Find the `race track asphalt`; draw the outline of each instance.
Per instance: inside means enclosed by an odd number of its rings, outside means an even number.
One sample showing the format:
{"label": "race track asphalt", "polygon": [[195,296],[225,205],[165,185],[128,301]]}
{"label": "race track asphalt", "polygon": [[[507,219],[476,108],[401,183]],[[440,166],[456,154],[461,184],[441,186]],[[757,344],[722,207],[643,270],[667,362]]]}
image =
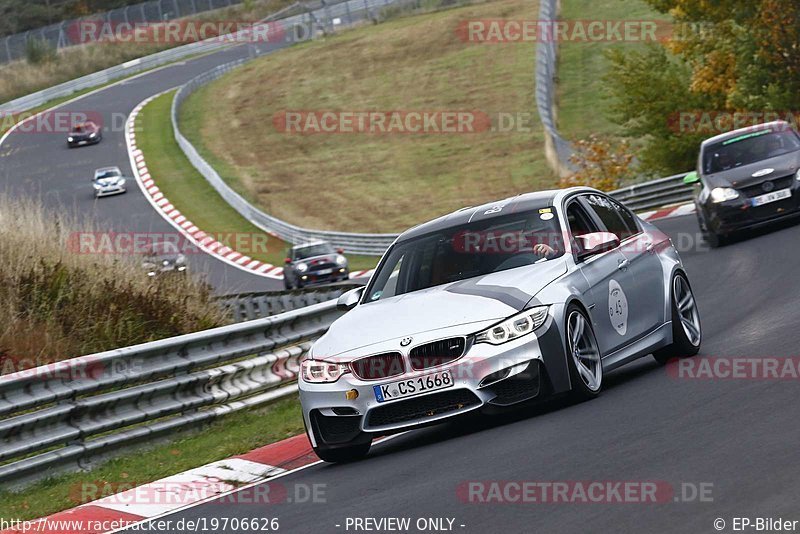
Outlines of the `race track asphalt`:
{"label": "race track asphalt", "polygon": [[[173,234],[177,231],[153,209],[133,180],[129,180],[127,194],[94,199],[91,180],[95,169],[105,166],[118,166],[126,176],[132,176],[124,135],[124,120],[138,103],[148,97],[179,85],[214,67],[249,55],[249,45],[241,45],[159,69],[91,94],[58,108],[60,117],[68,116],[70,112],[87,112],[94,118],[99,114],[103,116],[104,137],[101,143],[69,150],[64,132],[49,133],[45,127],[34,127],[17,130],[7,137],[0,148],[0,192],[16,197],[23,196],[39,200],[48,211],[90,218],[99,230],[116,232]],[[202,253],[191,257],[192,272],[202,273],[218,293],[229,294],[239,292],[283,290],[282,281],[251,274]],[[270,43],[262,46],[279,47]]]}
{"label": "race track asphalt", "polygon": [[[604,392],[595,400],[579,404],[558,402],[507,416],[471,418],[404,434],[376,446],[364,461],[342,465],[316,464],[283,477],[276,481],[292,495],[300,489],[322,484],[325,502],[309,503],[250,504],[244,492],[175,513],[163,519],[228,518],[280,518],[280,532],[355,532],[345,528],[347,518],[411,517],[454,517],[457,532],[490,533],[714,533],[714,519],[724,519],[730,532],[733,516],[800,519],[800,462],[796,461],[799,433],[797,400],[800,389],[797,381],[676,379],[649,356],[607,375]],[[709,250],[698,241],[696,220],[691,215],[657,223],[679,245],[700,306],[705,338],[700,357],[797,357],[800,283],[797,274],[797,243],[800,238],[800,226],[786,225],[718,250]],[[476,504],[460,501],[456,488],[467,481],[666,481],[676,490],[678,499],[657,503]],[[701,488],[711,492],[704,502],[681,496],[682,488]],[[230,527],[219,532],[243,532]]]}

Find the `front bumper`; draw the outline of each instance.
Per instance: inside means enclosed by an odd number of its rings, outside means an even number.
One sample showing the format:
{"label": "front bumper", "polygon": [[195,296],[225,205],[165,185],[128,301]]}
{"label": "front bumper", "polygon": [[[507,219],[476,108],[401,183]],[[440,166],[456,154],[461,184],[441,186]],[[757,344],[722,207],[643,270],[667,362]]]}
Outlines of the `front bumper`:
{"label": "front bumper", "polygon": [[323,273],[312,271],[307,271],[303,273],[295,272],[295,277],[299,284],[303,286],[308,286],[318,284],[330,283],[349,279],[349,271],[347,267],[338,267],[333,269],[332,272],[327,273]]}
{"label": "front bumper", "polygon": [[[481,409],[500,409],[568,390],[570,386],[562,333],[552,315],[537,331],[517,340],[497,346],[467,342],[464,356],[453,362],[423,371],[414,371],[382,380],[362,380],[351,373],[344,374],[336,383],[316,384],[299,381],[300,396],[305,424],[313,445],[329,447],[357,441],[367,435],[384,435],[424,426]],[[455,383],[448,388],[390,401],[378,402],[373,386],[390,383],[444,371],[450,371]],[[355,399],[349,401],[346,396],[348,391],[359,393]]]}
{"label": "front bumper", "polygon": [[126,186],[114,186],[112,187],[106,187],[99,189],[95,189],[95,196],[98,197],[109,196],[113,195],[126,193]]}
{"label": "front bumper", "polygon": [[93,138],[75,138],[72,142],[68,141],[68,146],[71,148],[82,146],[94,145],[100,142],[101,138],[100,136]]}
{"label": "front bumper", "polygon": [[717,204],[713,203],[709,200],[701,208],[708,229],[717,234],[724,235],[743,230],[752,229],[768,225],[781,219],[800,215],[800,184],[795,180],[790,188],[792,193],[791,197],[780,201],[756,207],[752,207],[752,198],[741,198]]}

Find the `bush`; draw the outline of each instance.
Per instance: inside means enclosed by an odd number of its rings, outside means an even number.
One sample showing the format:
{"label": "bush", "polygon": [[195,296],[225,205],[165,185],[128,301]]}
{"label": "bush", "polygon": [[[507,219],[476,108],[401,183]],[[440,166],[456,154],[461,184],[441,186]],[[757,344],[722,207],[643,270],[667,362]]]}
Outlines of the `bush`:
{"label": "bush", "polygon": [[575,154],[571,157],[571,161],[578,169],[576,173],[561,180],[561,187],[570,187],[579,185],[593,187],[602,191],[609,192],[620,188],[624,182],[634,178],[633,163],[634,159],[627,141],[623,140],[618,142],[593,136],[586,140],[577,141]]}
{"label": "bush", "polygon": [[152,280],[145,275],[136,257],[107,254],[79,254],[68,246],[73,231],[92,231],[91,227],[45,212],[33,202],[20,202],[0,197],[0,303],[0,374],[78,356],[215,327],[224,323],[224,316],[214,301],[207,285],[187,277],[162,277]]}
{"label": "bush", "polygon": [[39,65],[51,62],[55,60],[57,53],[56,49],[46,40],[35,38],[29,38],[26,43],[25,52],[27,62],[33,65]]}

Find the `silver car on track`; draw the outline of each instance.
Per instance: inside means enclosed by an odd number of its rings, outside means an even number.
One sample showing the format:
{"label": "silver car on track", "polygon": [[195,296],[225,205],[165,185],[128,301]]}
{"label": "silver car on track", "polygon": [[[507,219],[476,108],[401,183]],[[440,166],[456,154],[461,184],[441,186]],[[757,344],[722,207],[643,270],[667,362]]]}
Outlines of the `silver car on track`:
{"label": "silver car on track", "polygon": [[95,198],[119,194],[126,193],[126,179],[118,167],[105,167],[96,170],[92,180]]}
{"label": "silver car on track", "polygon": [[351,310],[333,324],[301,364],[300,396],[307,433],[316,452],[325,461],[348,461],[367,455],[373,437],[416,428],[480,409],[489,412],[563,393],[586,399],[599,395],[606,372],[651,353],[661,364],[672,358],[693,356],[699,351],[702,336],[699,314],[683,264],[669,237],[640,219],[608,195],[587,187],[532,193],[458,211],[406,231],[388,249],[367,286],[343,294],[338,307]]}

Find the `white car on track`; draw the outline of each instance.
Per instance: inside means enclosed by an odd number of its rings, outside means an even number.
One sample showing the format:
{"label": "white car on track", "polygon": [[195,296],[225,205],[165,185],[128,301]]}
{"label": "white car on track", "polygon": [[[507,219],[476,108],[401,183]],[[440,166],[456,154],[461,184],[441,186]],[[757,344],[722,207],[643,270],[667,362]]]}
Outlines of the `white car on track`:
{"label": "white car on track", "polygon": [[126,192],[126,179],[122,174],[121,170],[117,167],[106,167],[95,170],[93,181],[94,194],[96,198],[118,194],[122,194]]}

